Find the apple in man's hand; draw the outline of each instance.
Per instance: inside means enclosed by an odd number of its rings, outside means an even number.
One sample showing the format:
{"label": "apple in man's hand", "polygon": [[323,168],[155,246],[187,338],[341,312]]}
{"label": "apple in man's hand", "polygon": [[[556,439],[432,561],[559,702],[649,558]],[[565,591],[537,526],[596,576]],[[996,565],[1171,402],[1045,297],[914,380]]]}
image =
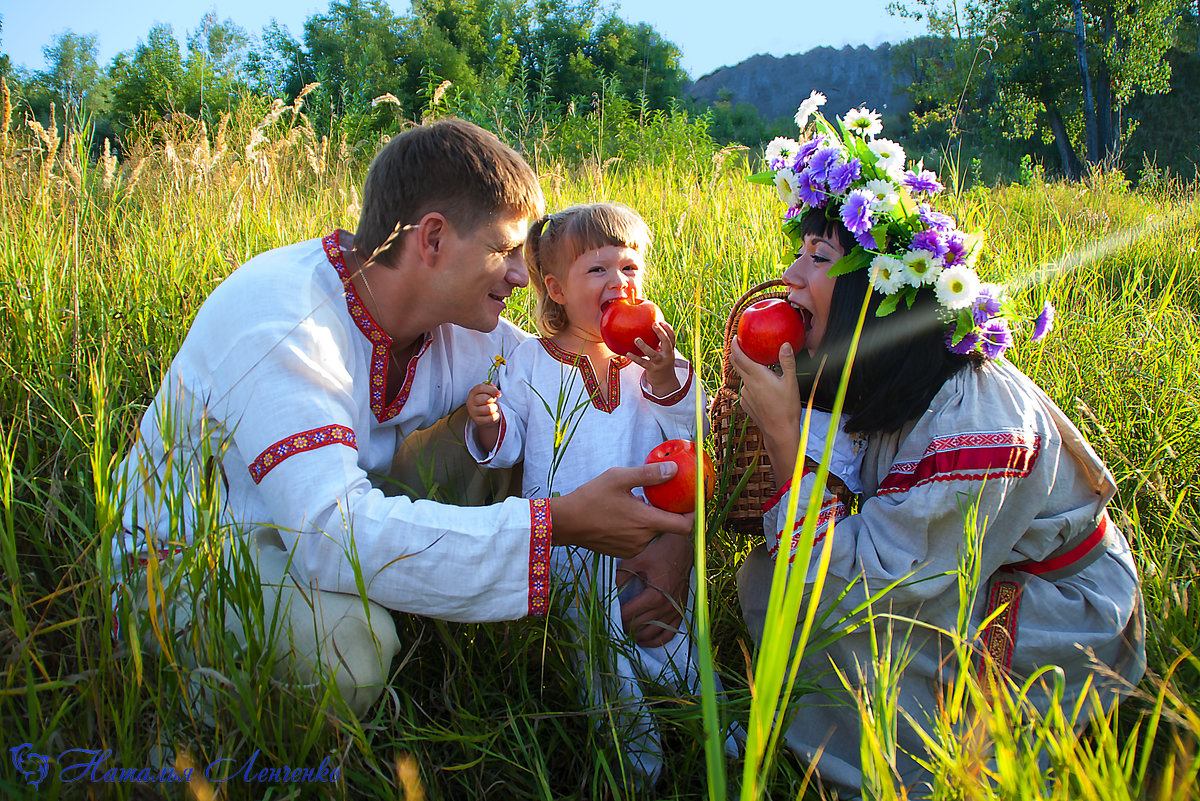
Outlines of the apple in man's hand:
{"label": "apple in man's hand", "polygon": [[738,343],[747,357],[760,364],[769,366],[778,363],[779,348],[786,342],[791,344],[793,353],[798,353],[804,346],[806,335],[803,319],[799,312],[786,301],[778,297],[759,301],[749,306],[742,314],[738,322],[737,333]]}
{"label": "apple in man's hand", "polygon": [[[646,500],[654,506],[678,514],[684,514],[694,511],[697,479],[696,470],[696,451],[693,442],[674,438],[663,443],[651,451],[646,460],[647,464],[669,461],[674,462],[678,468],[676,474],[664,483],[643,488]],[[711,458],[703,452],[704,494],[706,499],[711,498],[715,488],[715,471]]]}
{"label": "apple in man's hand", "polygon": [[655,321],[665,321],[659,309],[652,301],[640,298],[620,298],[608,303],[602,311],[600,326],[601,336],[606,346],[614,353],[621,356],[631,353],[641,356],[641,352],[634,343],[635,338],[641,338],[650,348],[659,349],[659,338],[653,327]]}

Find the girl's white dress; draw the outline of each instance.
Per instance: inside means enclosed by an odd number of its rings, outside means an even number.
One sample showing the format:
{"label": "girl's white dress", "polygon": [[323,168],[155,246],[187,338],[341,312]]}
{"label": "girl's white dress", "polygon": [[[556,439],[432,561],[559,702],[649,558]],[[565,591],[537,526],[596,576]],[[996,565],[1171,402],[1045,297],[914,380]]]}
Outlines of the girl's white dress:
{"label": "girl's white dress", "polygon": [[[654,397],[641,367],[624,358],[614,359],[600,376],[586,357],[566,351],[547,339],[528,339],[504,356],[506,363],[496,383],[500,387],[501,435],[491,453],[481,453],[473,424],[468,423],[465,437],[470,450],[482,465],[510,467],[523,459],[523,495],[532,499],[567,493],[609,468],[643,465],[650,451],[667,439],[694,439],[698,400],[706,414],[706,400],[688,362],[676,354],[675,368],[681,389],[668,397]],[[693,642],[688,633],[692,602],[690,596],[681,630],[664,646],[649,649],[638,645],[622,631],[620,601],[642,589],[636,577],[619,592],[615,583],[620,561],[579,548],[553,547],[550,571],[558,578],[556,593],[567,593],[567,616],[577,627],[580,662],[589,685],[590,702],[600,711],[618,709],[614,722],[624,730],[623,744],[630,762],[639,773],[653,781],[661,770],[661,744],[639,679],[675,692],[696,692],[698,684]]]}

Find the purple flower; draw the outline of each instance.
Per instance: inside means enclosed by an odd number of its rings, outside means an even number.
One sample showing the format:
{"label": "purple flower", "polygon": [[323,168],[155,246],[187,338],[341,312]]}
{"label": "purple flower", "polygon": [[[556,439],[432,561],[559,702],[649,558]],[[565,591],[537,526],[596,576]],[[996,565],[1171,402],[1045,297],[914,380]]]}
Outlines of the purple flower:
{"label": "purple flower", "polygon": [[983,326],[996,315],[1000,313],[1001,307],[998,288],[991,284],[985,284],[980,290],[971,306],[973,318],[976,326]]}
{"label": "purple flower", "polygon": [[823,207],[827,201],[827,195],[823,181],[817,180],[809,169],[805,169],[797,175],[798,185],[797,193],[803,202],[812,207],[817,208]]}
{"label": "purple flower", "polygon": [[906,186],[915,193],[923,193],[929,195],[937,194],[944,190],[944,186],[939,182],[935,173],[928,170],[921,170],[918,174],[910,170],[904,174],[903,181]]}
{"label": "purple flower", "polygon": [[829,141],[827,136],[818,136],[801,144],[795,156],[794,163],[794,169],[798,171],[807,165],[809,158],[820,148],[826,145]]}
{"label": "purple flower", "polygon": [[956,225],[954,219],[948,215],[943,213],[934,211],[929,204],[922,203],[918,207],[918,216],[926,225],[929,228],[941,231],[949,231],[955,229]]}
{"label": "purple flower", "polygon": [[823,147],[814,153],[808,167],[816,179],[823,182],[827,180],[829,169],[834,166],[840,161],[841,155],[840,149],[836,147]]}
{"label": "purple flower", "polygon": [[878,250],[878,246],[870,230],[854,234],[856,240],[859,245],[865,249],[873,251]]}
{"label": "purple flower", "polygon": [[846,197],[841,213],[841,218],[847,229],[855,235],[869,232],[872,226],[871,206],[875,196],[870,191],[861,188],[850,191]]}
{"label": "purple flower", "polygon": [[830,191],[836,194],[843,194],[853,182],[861,178],[861,159],[853,158],[849,162],[835,165],[828,169],[827,181]]}
{"label": "purple flower", "polygon": [[785,220],[793,218],[800,215],[805,208],[802,206],[792,206],[786,210],[783,216]]}
{"label": "purple flower", "polygon": [[952,325],[945,335],[945,342],[948,349],[953,353],[961,355],[965,355],[970,353],[975,350],[980,341],[978,333],[972,331],[965,335],[957,344],[953,344],[953,338],[955,329]]}
{"label": "purple flower", "polygon": [[942,233],[942,240],[945,244],[945,252],[941,254],[946,267],[964,262],[967,256],[965,235],[958,230]]}
{"label": "purple flower", "polygon": [[1030,341],[1037,342],[1044,338],[1047,334],[1051,332],[1056,312],[1054,306],[1047,300],[1043,306],[1042,310],[1035,321],[1033,334]]}
{"label": "purple flower", "polygon": [[1006,320],[1002,318],[994,318],[983,328],[982,345],[984,355],[990,359],[995,359],[1000,357],[1008,347],[1012,345],[1013,341],[1012,335]]}
{"label": "purple flower", "polygon": [[918,232],[913,238],[911,250],[925,250],[933,253],[936,258],[940,258],[944,256],[947,250],[947,244],[941,232],[934,230]]}
{"label": "purple flower", "polygon": [[769,161],[768,166],[771,171],[777,171],[786,167],[787,165],[787,160],[780,158],[776,158]]}

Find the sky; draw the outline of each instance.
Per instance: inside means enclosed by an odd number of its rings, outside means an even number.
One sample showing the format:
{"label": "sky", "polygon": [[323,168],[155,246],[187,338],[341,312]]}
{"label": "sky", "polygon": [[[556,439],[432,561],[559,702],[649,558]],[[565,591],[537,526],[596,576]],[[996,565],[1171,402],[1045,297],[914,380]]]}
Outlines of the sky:
{"label": "sky", "polygon": [[[646,22],[682,50],[682,65],[693,80],[724,66],[733,65],[761,52],[780,56],[805,52],[817,46],[876,45],[886,41],[897,43],[926,32],[922,24],[892,16],[886,9],[889,0],[790,0],[732,0],[724,4],[707,0],[608,0],[603,4],[631,23]],[[274,18],[299,40],[306,18],[328,11],[329,0],[124,0],[118,3],[89,0],[0,0],[0,52],[7,53],[15,65],[31,70],[45,69],[43,48],[64,31],[97,35],[99,64],[104,68],[117,53],[134,49],[156,23],[170,24],[181,43],[206,13],[214,10],[220,20],[231,19],[254,37]],[[411,5],[405,0],[387,0],[396,14],[407,14]]]}

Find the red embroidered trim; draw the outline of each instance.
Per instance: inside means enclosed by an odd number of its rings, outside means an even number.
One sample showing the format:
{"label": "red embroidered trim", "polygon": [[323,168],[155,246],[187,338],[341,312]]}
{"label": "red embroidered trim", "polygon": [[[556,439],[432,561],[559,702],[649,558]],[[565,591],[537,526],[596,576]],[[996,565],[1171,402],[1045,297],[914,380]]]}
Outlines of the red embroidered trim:
{"label": "red embroidered trim", "polygon": [[[829,530],[830,524],[849,516],[848,508],[838,498],[832,498],[823,503],[821,510],[818,515],[815,528],[817,532],[814,538],[814,545],[822,542]],[[774,557],[781,545],[782,535],[782,530],[774,547],[768,546],[768,555]],[[793,534],[802,528],[805,518],[801,517],[794,523]],[[794,547],[789,562],[795,559]]]}
{"label": "red embroidered trim", "polygon": [[791,479],[789,478],[782,487],[778,490],[776,494],[769,499],[763,506],[763,513],[766,514],[776,506],[791,487]]}
{"label": "red embroidered trim", "polygon": [[340,425],[330,425],[293,435],[272,445],[263,451],[247,468],[256,485],[275,467],[287,458],[298,453],[334,444],[343,444],[357,450],[355,433],[350,429]]}
{"label": "red embroidered trim", "polygon": [[920,462],[896,463],[878,488],[877,495],[908,491],[931,481],[959,480],[974,481],[1000,477],[1022,477],[1029,474],[1040,451],[1040,435],[1030,436],[1022,432],[983,432],[933,439]]}
{"label": "red embroidered trim", "polygon": [[551,550],[551,541],[552,525],[549,499],[542,498],[530,500],[531,526],[529,612],[530,616],[542,616],[547,615],[550,584],[549,577],[549,562]]}
{"label": "red embroidered trim", "polygon": [[322,246],[330,263],[337,272],[345,288],[345,294],[348,311],[362,333],[372,344],[370,379],[370,407],[377,420],[382,423],[397,415],[401,410],[410,394],[418,360],[428,348],[433,339],[426,334],[420,348],[409,362],[403,385],[390,405],[384,406],[389,365],[388,355],[393,341],[374,320],[365,307],[353,286],[336,231],[322,239]]}
{"label": "red embroidered trim", "polygon": [[990,616],[1003,604],[1007,604],[1006,608],[993,618],[981,634],[983,654],[980,664],[980,673],[985,673],[990,663],[1007,672],[1011,666],[1017,631],[1017,619],[1021,598],[1021,587],[1014,581],[993,581],[985,616]]}
{"label": "red embroidered trim", "polygon": [[643,396],[650,402],[663,406],[672,406],[684,399],[687,395],[692,381],[694,371],[689,362],[689,370],[687,378],[679,390],[663,398],[657,398],[648,394],[643,387]]}
{"label": "red embroidered trim", "polygon": [[620,385],[619,370],[632,363],[626,357],[616,356],[609,361],[606,397],[601,394],[598,380],[588,357],[570,352],[548,339],[540,338],[539,342],[550,355],[561,363],[578,368],[593,406],[599,410],[611,414],[620,404]]}

